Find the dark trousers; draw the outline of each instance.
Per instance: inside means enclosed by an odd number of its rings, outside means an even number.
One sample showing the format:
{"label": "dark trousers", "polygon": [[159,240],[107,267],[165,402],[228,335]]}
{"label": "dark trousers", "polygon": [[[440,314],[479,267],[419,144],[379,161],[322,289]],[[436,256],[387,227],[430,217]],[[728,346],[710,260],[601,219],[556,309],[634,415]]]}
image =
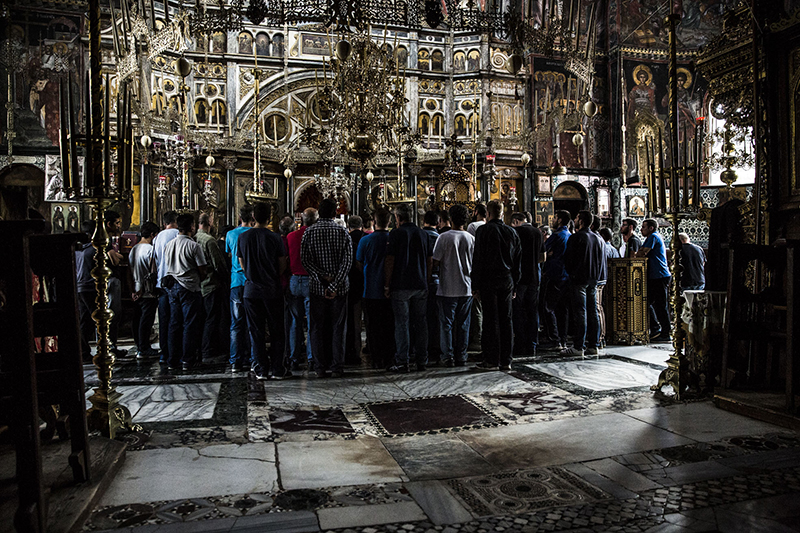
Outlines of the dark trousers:
{"label": "dark trousers", "polygon": [[483,307],[483,323],[482,342],[483,362],[492,366],[503,365],[510,365],[512,360],[513,342],[512,315],[512,304],[513,284],[509,281],[493,285],[480,287],[480,296]]}
{"label": "dark trousers", "polygon": [[153,327],[158,306],[158,298],[152,298],[140,297],[136,302],[135,311],[132,324],[132,328],[135,343],[140,353],[147,355],[151,351],[150,336]]}
{"label": "dark trousers", "polygon": [[650,329],[651,335],[656,335],[660,332],[663,335],[669,335],[671,327],[669,310],[668,306],[669,296],[669,286],[671,277],[665,277],[654,279],[648,279],[648,298],[650,317]]}
{"label": "dark trousers", "polygon": [[165,362],[170,362],[169,351],[169,335],[171,314],[170,309],[169,294],[166,289],[159,289],[158,304],[159,334],[159,345],[161,353],[160,361]]}
{"label": "dark trousers", "polygon": [[349,365],[361,365],[361,347],[362,349],[361,336],[362,322],[361,317],[362,305],[361,307],[362,298],[359,294],[349,293],[347,307],[347,328],[345,351],[345,363]]}
{"label": "dark trousers", "polygon": [[189,291],[177,282],[168,290],[170,310],[169,337],[169,365],[176,368],[179,362],[192,365],[195,361],[200,342],[202,323],[202,297],[200,292]]}
{"label": "dark trousers", "polygon": [[373,368],[386,368],[392,364],[395,356],[394,325],[394,315],[390,299],[363,299],[362,303],[364,310],[366,325],[367,343],[370,348]]}
{"label": "dark trousers", "polygon": [[547,280],[544,287],[545,311],[545,325],[548,336],[552,339],[555,339],[565,345],[568,333],[568,310],[569,294],[567,281],[557,281]]}
{"label": "dark trousers", "polygon": [[518,285],[516,291],[516,298],[514,298],[512,305],[514,333],[514,340],[515,352],[520,355],[534,354],[538,343],[539,317],[538,307],[539,293],[539,285]]}
{"label": "dark trousers", "polygon": [[219,327],[222,291],[218,289],[202,297],[205,314],[203,334],[202,337],[201,351],[203,359],[210,359],[219,353]]}
{"label": "dark trousers", "polygon": [[79,319],[81,334],[81,351],[84,362],[91,362],[91,350],[89,344],[90,340],[94,340],[96,328],[95,323],[91,315],[96,306],[96,302],[97,292],[78,292],[79,315]]}
{"label": "dark trousers", "polygon": [[439,284],[428,284],[427,308],[428,340],[428,360],[433,361],[439,361],[442,355],[442,351],[440,343],[441,332],[439,302],[439,296],[437,296]]}
{"label": "dark trousers", "polygon": [[327,371],[339,372],[343,370],[344,360],[346,325],[346,314],[347,296],[338,296],[331,299],[311,294],[310,299],[310,327],[309,336],[312,348],[315,369],[318,374]]}
{"label": "dark trousers", "polygon": [[[285,375],[286,369],[284,363],[285,347],[283,296],[275,298],[244,298],[244,306],[250,338],[251,348],[251,360],[256,361],[264,373],[271,371],[273,376],[281,377]],[[267,328],[270,335],[270,349],[268,353],[266,346]]]}

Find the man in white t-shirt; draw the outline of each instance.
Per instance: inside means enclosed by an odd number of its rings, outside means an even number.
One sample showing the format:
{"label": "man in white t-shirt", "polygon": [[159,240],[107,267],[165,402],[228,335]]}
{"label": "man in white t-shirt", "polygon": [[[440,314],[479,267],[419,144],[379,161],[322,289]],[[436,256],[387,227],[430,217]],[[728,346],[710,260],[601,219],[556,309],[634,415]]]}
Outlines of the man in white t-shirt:
{"label": "man in white t-shirt", "polygon": [[201,246],[192,237],[197,225],[192,214],[184,214],[177,217],[178,236],[170,241],[164,249],[164,257],[166,274],[162,280],[162,285],[168,292],[171,315],[169,329],[169,367],[172,371],[178,368],[178,362],[182,363],[183,370],[189,370],[194,367],[201,338],[203,307],[201,292],[201,280],[206,278],[206,259]]}
{"label": "man in white t-shirt", "polygon": [[159,338],[160,358],[160,363],[167,364],[170,359],[169,354],[169,337],[170,309],[168,292],[161,286],[162,279],[166,274],[166,265],[164,259],[164,250],[167,244],[178,235],[176,220],[178,215],[176,211],[171,210],[164,213],[163,218],[164,229],[157,234],[153,241],[153,254],[157,269],[157,280],[156,284],[158,299]]}
{"label": "man in white t-shirt", "polygon": [[464,366],[467,359],[467,350],[471,318],[472,299],[471,280],[472,261],[475,237],[464,229],[470,212],[464,205],[456,204],[449,209],[452,230],[439,235],[433,250],[434,265],[439,267],[438,304],[439,303],[441,362],[444,366]]}
{"label": "man in white t-shirt", "polygon": [[140,232],[141,238],[137,245],[133,247],[129,255],[130,272],[132,276],[134,290],[132,298],[136,304],[136,310],[132,327],[138,351],[137,360],[155,356],[157,354],[150,345],[150,335],[154,323],[158,302],[155,285],[155,265],[152,242],[159,231],[158,226],[152,222],[148,221],[143,224]]}

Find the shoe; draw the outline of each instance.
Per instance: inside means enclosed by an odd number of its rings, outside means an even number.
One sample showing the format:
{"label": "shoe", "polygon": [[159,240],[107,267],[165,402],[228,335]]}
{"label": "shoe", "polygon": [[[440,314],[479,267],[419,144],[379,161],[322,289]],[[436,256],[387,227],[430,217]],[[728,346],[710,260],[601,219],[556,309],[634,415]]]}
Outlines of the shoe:
{"label": "shoe", "polygon": [[230,365],[229,370],[230,373],[235,373],[233,374],[245,372],[245,370],[242,366],[235,364],[234,365]]}
{"label": "shoe", "polygon": [[481,362],[472,367],[472,370],[479,371],[490,371],[497,370],[500,368],[496,365],[492,365],[488,363],[482,362]]}
{"label": "shoe", "polygon": [[185,371],[189,371],[195,369],[199,366],[199,364],[192,362],[185,362],[183,363],[182,364],[182,370]]}
{"label": "shoe", "polygon": [[119,348],[113,347],[108,350],[113,353],[115,357],[119,358],[123,358],[128,356],[128,351]]}
{"label": "shoe", "polygon": [[253,372],[257,380],[265,381],[270,379],[268,374],[263,372],[261,368],[260,367],[253,370]]}
{"label": "shoe", "polygon": [[445,361],[443,366],[446,367],[450,368],[454,367],[456,363],[452,360],[449,360]]}
{"label": "shoe", "polygon": [[582,349],[577,349],[573,347],[569,347],[571,348],[565,348],[560,351],[560,355],[565,356],[583,356],[584,354],[584,350]]}
{"label": "shoe", "polygon": [[567,349],[566,343],[560,342],[559,341],[558,348],[559,350],[563,350]]}
{"label": "shoe", "polygon": [[175,365],[169,365],[168,368],[168,370],[173,371],[179,371],[181,368],[179,366]]}
{"label": "shoe", "polygon": [[331,378],[340,378],[344,377],[344,372],[342,371],[334,371],[330,373]]}
{"label": "shoe", "polygon": [[392,373],[408,373],[409,369],[407,365],[394,365],[387,368],[387,372]]}
{"label": "shoe", "polygon": [[326,378],[330,376],[330,373],[329,373],[322,371],[316,371],[314,374],[315,377],[319,379],[323,379]]}
{"label": "shoe", "polygon": [[511,370],[511,366],[509,365],[500,365],[499,368],[500,371],[509,371]]}
{"label": "shoe", "polygon": [[599,353],[597,348],[586,348],[584,351],[584,355],[598,355]]}

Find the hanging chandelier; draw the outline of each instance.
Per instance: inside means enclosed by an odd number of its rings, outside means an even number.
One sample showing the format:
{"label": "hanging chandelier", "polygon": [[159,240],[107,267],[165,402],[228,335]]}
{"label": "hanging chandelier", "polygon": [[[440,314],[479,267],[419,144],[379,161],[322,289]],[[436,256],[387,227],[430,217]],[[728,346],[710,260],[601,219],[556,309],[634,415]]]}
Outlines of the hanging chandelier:
{"label": "hanging chandelier", "polygon": [[343,166],[337,166],[328,174],[318,174],[314,175],[315,184],[318,190],[322,193],[323,197],[334,197],[340,201],[346,194],[354,189],[356,183],[357,177],[356,173],[346,174]]}

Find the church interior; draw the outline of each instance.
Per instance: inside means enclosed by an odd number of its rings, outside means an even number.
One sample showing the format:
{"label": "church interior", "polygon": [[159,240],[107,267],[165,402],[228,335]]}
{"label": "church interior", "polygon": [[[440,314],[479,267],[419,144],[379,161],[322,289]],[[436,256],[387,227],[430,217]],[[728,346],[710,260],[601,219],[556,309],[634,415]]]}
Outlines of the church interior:
{"label": "church interior", "polygon": [[[796,250],[800,233],[800,3],[794,0],[30,0],[0,5],[0,90],[5,96],[0,135],[0,530],[25,532],[124,531],[131,533],[202,531],[492,532],[497,531],[800,532],[800,368]],[[670,290],[671,344],[649,342],[645,259],[611,259],[602,310],[603,345],[598,355],[571,357],[549,349],[515,359],[509,371],[476,372],[467,367],[435,367],[396,376],[371,368],[367,349],[341,380],[263,380],[227,371],[227,347],[201,367],[177,371],[138,355],[129,327],[134,305],[124,279],[119,354],[109,350],[108,246],[126,258],[148,220],[160,225],[166,212],[206,214],[217,235],[238,225],[240,209],[260,201],[271,205],[270,228],[332,197],[342,220],[408,204],[421,227],[425,212],[499,200],[507,223],[514,212],[530,213],[534,226],[553,226],[555,212],[590,210],[611,233],[614,247],[622,246],[622,221],[655,219],[673,258],[685,232],[706,256],[704,291]],[[91,362],[81,360],[74,251],[87,221],[95,221],[96,335]],[[107,209],[121,215],[120,235],[109,235],[103,228]]]}

